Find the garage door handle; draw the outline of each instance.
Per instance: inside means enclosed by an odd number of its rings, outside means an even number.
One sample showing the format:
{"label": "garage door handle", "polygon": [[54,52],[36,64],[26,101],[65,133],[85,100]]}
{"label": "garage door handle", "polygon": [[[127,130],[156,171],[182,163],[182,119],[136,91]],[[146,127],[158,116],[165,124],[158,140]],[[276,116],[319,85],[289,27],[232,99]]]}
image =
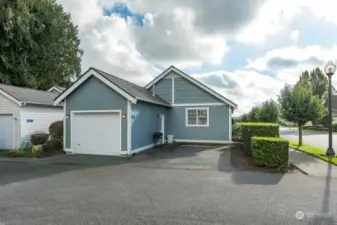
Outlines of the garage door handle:
{"label": "garage door handle", "polygon": [[78,145],[80,145],[79,143]]}

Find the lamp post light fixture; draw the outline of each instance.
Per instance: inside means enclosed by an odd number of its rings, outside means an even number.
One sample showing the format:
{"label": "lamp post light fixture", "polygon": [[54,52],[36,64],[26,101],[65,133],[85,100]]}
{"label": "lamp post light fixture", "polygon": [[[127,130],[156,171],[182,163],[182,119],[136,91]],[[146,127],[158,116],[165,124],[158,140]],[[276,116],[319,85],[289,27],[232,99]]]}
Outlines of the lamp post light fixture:
{"label": "lamp post light fixture", "polygon": [[332,88],[331,79],[336,70],[336,65],[331,62],[333,61],[329,61],[327,65],[325,66],[324,71],[325,73],[328,77],[329,84],[328,91],[328,100],[329,118],[329,144],[328,148],[326,152],[326,156],[329,157],[335,157],[335,153],[332,144],[332,106],[331,102],[332,94]]}

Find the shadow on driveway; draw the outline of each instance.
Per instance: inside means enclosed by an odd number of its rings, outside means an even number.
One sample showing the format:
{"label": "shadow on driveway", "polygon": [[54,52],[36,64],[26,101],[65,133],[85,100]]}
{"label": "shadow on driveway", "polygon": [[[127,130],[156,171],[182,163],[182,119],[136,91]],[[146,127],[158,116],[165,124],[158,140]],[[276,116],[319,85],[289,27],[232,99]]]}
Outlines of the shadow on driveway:
{"label": "shadow on driveway", "polygon": [[[128,157],[107,156],[89,155],[82,155],[78,154],[70,155],[60,155],[49,158],[39,159],[24,159],[26,162],[0,162],[0,186],[6,185],[15,182],[21,182],[27,180],[52,176],[56,174],[68,172],[76,170],[82,170],[101,167],[112,167],[108,169],[114,169],[113,166],[118,166],[139,167],[158,169],[175,169],[179,170],[183,169],[190,170],[216,170],[218,161],[217,161],[219,153],[216,149],[223,148],[227,146],[165,146],[158,148],[154,148],[137,155]],[[230,164],[226,165],[230,167]]]}
{"label": "shadow on driveway", "polygon": [[[182,145],[178,146],[166,146],[159,148],[154,148],[132,157],[97,156],[95,155],[61,155],[47,159],[40,160],[48,163],[22,163],[0,162],[0,186],[15,182],[44,177],[48,177],[55,174],[92,168],[105,167],[110,166],[109,170],[113,170],[115,165],[119,169],[123,166],[139,168],[151,168],[154,172],[158,169],[181,170],[201,170],[216,171],[230,174],[233,182],[237,184],[275,185],[279,183],[284,174],[280,173],[272,173],[254,172],[247,170],[239,170],[233,167],[231,163],[231,150],[236,145],[210,146],[205,146]],[[151,170],[149,170],[149,176],[151,176]]]}
{"label": "shadow on driveway", "polygon": [[[219,157],[218,164],[218,170],[221,172],[230,172],[232,173],[231,177],[233,182],[236,184],[242,185],[246,184],[267,185],[277,185],[283,177],[285,173],[269,173],[257,171],[251,171],[248,169],[242,170],[233,168],[233,166],[231,170],[226,169],[228,168],[227,163],[231,164],[231,149],[227,149],[229,150],[222,151],[222,152]],[[230,146],[232,148],[236,148],[235,144]]]}
{"label": "shadow on driveway", "polygon": [[39,163],[35,163],[13,162],[0,162],[0,187],[11,183],[20,182],[27,180],[40,178],[43,177],[47,177],[52,176],[56,174],[73,171],[74,170],[85,169],[89,167],[81,165],[74,166],[66,165],[60,166],[56,166],[51,164]]}
{"label": "shadow on driveway", "polygon": [[311,213],[313,212],[309,213],[314,215],[308,215],[309,219],[311,219],[308,224],[316,224],[320,225],[320,224],[324,225],[328,224],[330,225],[337,224],[337,219],[332,215],[330,211],[331,193],[331,177],[332,169],[333,165],[331,163],[327,163],[327,173],[325,183],[325,187],[323,196],[322,207],[321,212],[317,212]]}

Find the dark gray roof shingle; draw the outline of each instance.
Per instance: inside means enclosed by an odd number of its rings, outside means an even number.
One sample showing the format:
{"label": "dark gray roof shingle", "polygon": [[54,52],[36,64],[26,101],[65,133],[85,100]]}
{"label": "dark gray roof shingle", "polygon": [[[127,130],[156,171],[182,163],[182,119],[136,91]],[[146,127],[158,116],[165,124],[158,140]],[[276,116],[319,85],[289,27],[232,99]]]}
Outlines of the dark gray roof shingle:
{"label": "dark gray roof shingle", "polygon": [[172,106],[164,100],[157,96],[153,96],[151,92],[144,87],[135,84],[105,72],[95,68],[91,68],[101,75],[110,81],[129,94],[134,97],[138,99],[143,101],[161,105]]}
{"label": "dark gray roof shingle", "polygon": [[0,89],[2,90],[13,97],[19,101],[24,102],[28,104],[32,104],[51,105],[52,107],[54,98],[59,94],[56,94],[49,92],[20,87],[9,85],[4,84],[0,84]]}

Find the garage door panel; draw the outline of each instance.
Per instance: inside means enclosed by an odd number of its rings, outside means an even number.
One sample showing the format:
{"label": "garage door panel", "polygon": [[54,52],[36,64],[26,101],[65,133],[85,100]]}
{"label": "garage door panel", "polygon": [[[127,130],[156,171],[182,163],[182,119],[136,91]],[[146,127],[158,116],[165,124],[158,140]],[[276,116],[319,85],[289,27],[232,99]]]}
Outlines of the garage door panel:
{"label": "garage door panel", "polygon": [[111,155],[116,155],[120,154],[121,146],[121,118],[119,113],[74,113],[73,134],[73,147],[74,153],[83,154]]}
{"label": "garage door panel", "polygon": [[13,147],[13,142],[14,126],[13,128],[14,123],[13,116],[8,114],[4,114],[6,115],[0,115],[0,149],[6,150],[8,149],[12,149]]}

